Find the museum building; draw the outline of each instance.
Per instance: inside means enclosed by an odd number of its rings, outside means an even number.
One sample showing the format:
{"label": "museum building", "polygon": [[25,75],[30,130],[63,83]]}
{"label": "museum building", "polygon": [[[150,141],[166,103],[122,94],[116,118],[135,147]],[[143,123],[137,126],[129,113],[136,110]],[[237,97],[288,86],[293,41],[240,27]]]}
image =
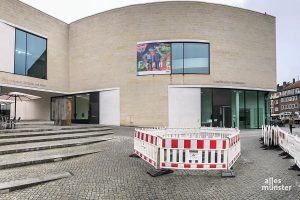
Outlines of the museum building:
{"label": "museum building", "polygon": [[[276,24],[275,17],[249,10],[229,6],[198,2],[163,2],[134,5],[111,10],[90,16],[68,24],[61,21],[17,0],[1,0],[0,5],[0,76],[1,94],[12,92],[22,92],[42,97],[37,100],[18,102],[17,116],[24,120],[52,120],[55,115],[55,101],[59,98],[67,98],[71,100],[72,123],[87,123],[111,125],[188,127],[209,126],[250,128],[258,128],[270,121],[270,92],[276,91]],[[12,103],[8,109],[6,104],[0,106],[12,116],[14,107]]]}

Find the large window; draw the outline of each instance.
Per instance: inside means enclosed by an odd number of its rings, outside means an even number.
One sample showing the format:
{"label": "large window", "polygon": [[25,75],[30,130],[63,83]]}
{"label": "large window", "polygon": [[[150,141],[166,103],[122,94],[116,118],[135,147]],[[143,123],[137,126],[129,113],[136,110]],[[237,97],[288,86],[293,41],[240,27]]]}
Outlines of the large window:
{"label": "large window", "polygon": [[54,118],[56,110],[55,106],[55,102],[57,98],[71,98],[71,102],[72,106],[71,108],[72,118],[72,123],[87,123],[98,124],[99,122],[99,92],[94,92],[92,93],[77,94],[75,95],[69,96],[55,97],[51,98],[51,120],[54,120]]}
{"label": "large window", "polygon": [[258,128],[258,102],[257,91],[246,91],[245,94],[245,101],[246,105],[245,105],[246,123],[246,128]]}
{"label": "large window", "polygon": [[208,88],[202,88],[201,91],[201,126],[212,126],[212,112],[213,104],[212,93],[212,89]]}
{"label": "large window", "polygon": [[[258,126],[260,127],[258,128],[263,127],[261,126],[265,124],[265,92],[258,92],[258,104],[259,124]],[[278,107],[275,107],[275,111],[278,111]],[[278,105],[278,102],[277,103]]]}
{"label": "large window", "polygon": [[143,75],[166,74],[210,74],[210,47],[209,43],[195,42],[159,42],[149,43],[137,43],[137,75]]}
{"label": "large window", "polygon": [[89,117],[89,111],[90,95],[88,94],[80,94],[75,96],[76,99],[75,114],[77,120],[87,120]]}
{"label": "large window", "polygon": [[47,40],[45,39],[21,30],[16,29],[16,33],[15,56],[15,74],[25,75],[27,76],[44,79],[47,79]]}
{"label": "large window", "polygon": [[172,73],[175,74],[183,74],[181,73],[188,74],[192,73],[203,74],[208,74],[209,72],[209,44],[207,43],[172,43]]}
{"label": "large window", "polygon": [[257,91],[236,90],[226,89],[219,89],[215,88],[211,89],[207,88],[201,88],[201,125],[204,126],[235,127],[244,128],[259,128],[265,124],[270,124],[269,117],[270,119],[270,109],[266,109],[270,106],[269,92]]}
{"label": "large window", "polygon": [[183,43],[173,43],[172,46],[172,73],[178,73],[182,74],[183,72],[183,66],[184,62],[183,55]]}
{"label": "large window", "polygon": [[26,33],[22,31],[16,30],[16,36],[15,53],[15,74],[26,75],[25,69],[26,57]]}

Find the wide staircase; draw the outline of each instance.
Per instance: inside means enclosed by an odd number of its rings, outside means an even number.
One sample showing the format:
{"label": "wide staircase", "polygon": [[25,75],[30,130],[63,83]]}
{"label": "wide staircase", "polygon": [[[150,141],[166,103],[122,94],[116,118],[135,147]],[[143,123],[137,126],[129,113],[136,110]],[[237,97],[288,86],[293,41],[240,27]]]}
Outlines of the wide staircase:
{"label": "wide staircase", "polygon": [[[59,126],[55,126],[48,123],[36,123],[34,124],[20,124],[16,129],[0,130],[0,170],[11,168],[44,163],[54,162],[99,152],[102,151],[97,144],[103,142],[114,139],[112,137],[113,131],[110,127],[98,125],[87,125]],[[9,185],[8,189],[14,188],[10,186],[17,184],[13,180],[12,183],[0,183],[0,193]],[[46,177],[39,177],[44,180]],[[18,182],[23,181],[25,180],[18,180]],[[49,175],[56,177],[57,175],[53,175]]]}

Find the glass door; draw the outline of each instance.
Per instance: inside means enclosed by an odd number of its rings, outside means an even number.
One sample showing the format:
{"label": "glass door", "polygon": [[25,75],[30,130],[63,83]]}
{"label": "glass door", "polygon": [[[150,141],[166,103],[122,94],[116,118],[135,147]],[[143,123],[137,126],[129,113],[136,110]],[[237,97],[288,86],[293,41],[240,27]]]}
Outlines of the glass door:
{"label": "glass door", "polygon": [[232,124],[231,102],[232,104],[231,99],[232,94],[230,89],[213,89],[213,119],[212,119],[214,128],[215,127],[225,127],[229,128],[233,125]]}

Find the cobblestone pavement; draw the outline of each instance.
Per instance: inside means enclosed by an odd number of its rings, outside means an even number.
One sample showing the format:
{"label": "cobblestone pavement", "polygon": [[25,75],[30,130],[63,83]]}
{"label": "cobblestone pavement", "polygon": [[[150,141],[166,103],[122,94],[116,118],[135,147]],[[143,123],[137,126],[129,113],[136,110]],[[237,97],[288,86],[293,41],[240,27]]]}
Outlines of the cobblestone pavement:
{"label": "cobblestone pavement", "polygon": [[[45,174],[53,172],[70,171],[75,175],[67,178],[0,195],[0,199],[18,199],[22,200],[33,199],[56,199],[63,200],[86,199],[112,199],[116,200],[131,199],[173,199],[177,200],[213,199],[300,199],[300,177],[296,175],[300,172],[286,170],[293,164],[291,160],[284,160],[278,155],[281,151],[269,150],[262,150],[258,139],[261,134],[260,130],[244,130],[241,137],[242,147],[242,156],[234,166],[234,170],[236,174],[236,178],[221,178],[220,172],[213,172],[180,170],[176,171],[172,174],[154,178],[145,173],[150,167],[147,163],[140,159],[127,157],[132,153],[133,147],[133,128],[121,127],[116,129],[115,139],[107,142],[99,143],[99,148],[106,151],[95,154],[54,163],[37,165],[4,170],[0,170],[0,182],[6,181],[16,178],[29,177],[30,175]],[[282,180],[280,185],[291,186],[291,191],[263,191],[262,186],[267,185],[264,180],[270,178]]]}

